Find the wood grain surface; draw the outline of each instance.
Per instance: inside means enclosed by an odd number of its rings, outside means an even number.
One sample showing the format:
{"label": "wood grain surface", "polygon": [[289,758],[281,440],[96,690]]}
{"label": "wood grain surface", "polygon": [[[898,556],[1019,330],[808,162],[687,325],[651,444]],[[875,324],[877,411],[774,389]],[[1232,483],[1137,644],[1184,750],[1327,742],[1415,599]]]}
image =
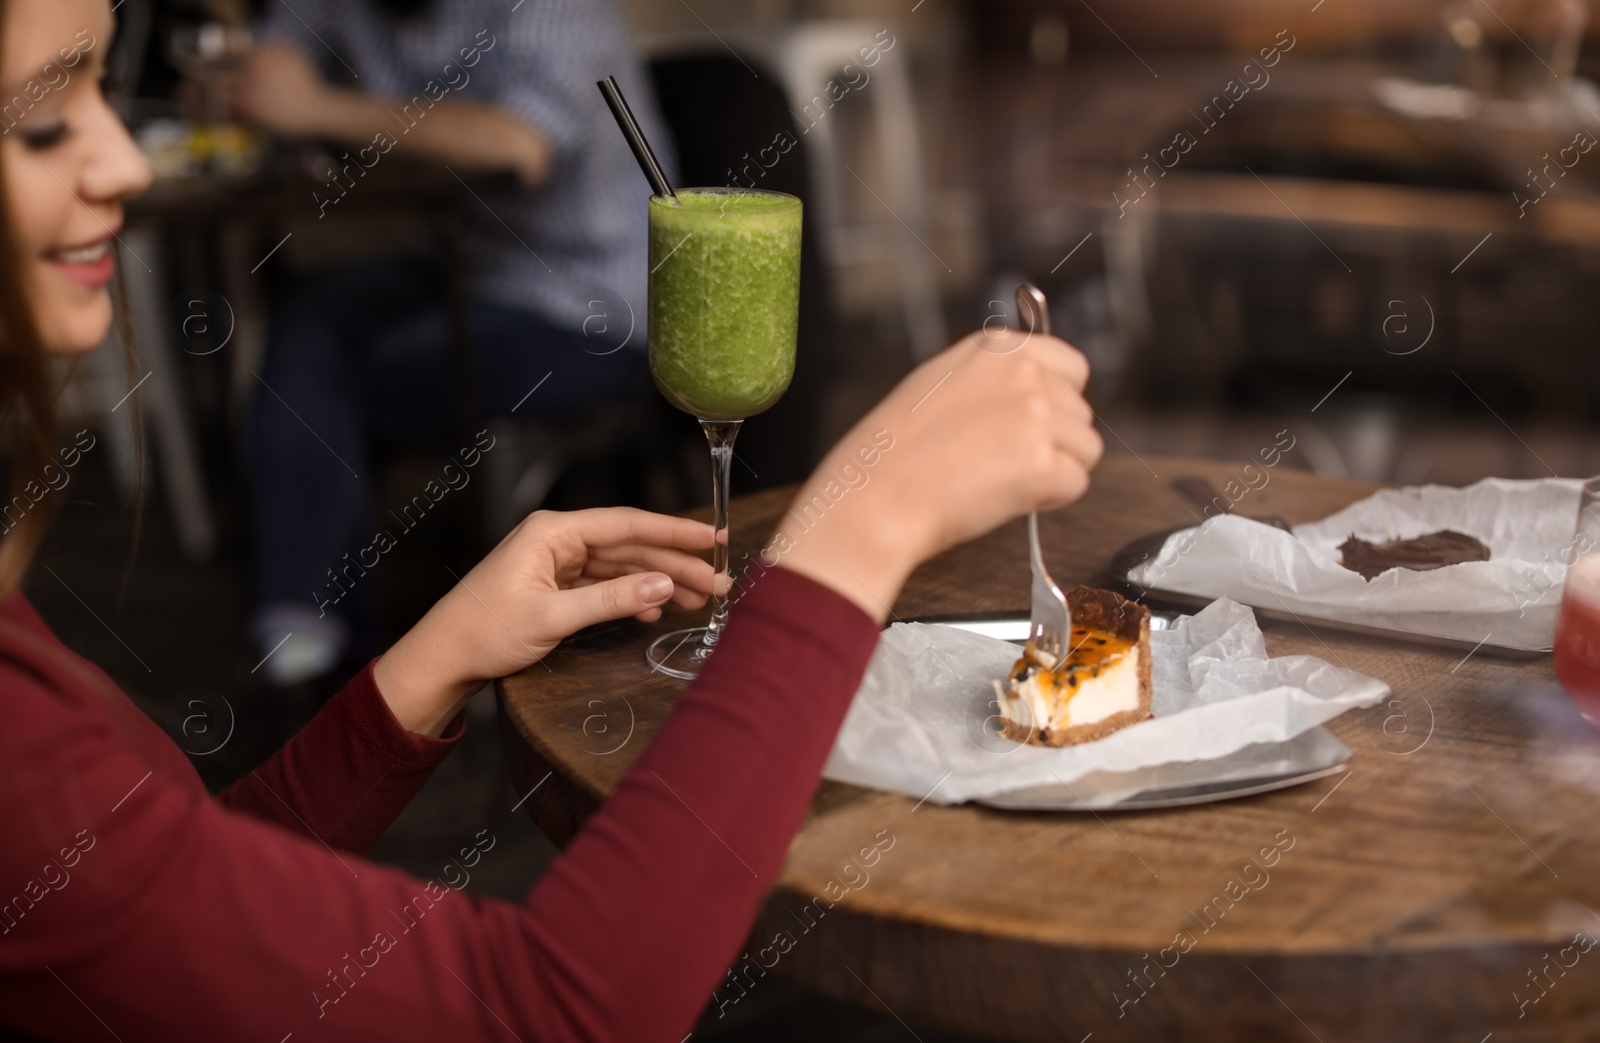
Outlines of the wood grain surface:
{"label": "wood grain surface", "polygon": [[[1330,727],[1356,753],[1350,773],[1272,794],[1169,811],[1093,814],[999,812],[823,782],[742,958],[712,1003],[730,1011],[771,972],[907,1020],[1007,1040],[1363,1040],[1600,1040],[1600,945],[1586,955],[1576,937],[1600,939],[1600,735],[1586,725],[1557,685],[1549,659],[1501,660],[1284,623],[1263,624],[1272,655],[1308,654],[1386,680],[1394,690],[1389,702],[1341,716]],[[545,661],[499,684],[510,762],[530,814],[559,843],[565,843],[626,771],[670,712],[682,685],[647,672],[642,649],[655,633],[699,620],[682,612],[655,626],[627,622],[578,635]],[[1083,501],[1040,519],[1047,562],[1060,583],[1103,583],[1110,555],[1134,536],[1190,520],[1192,505],[1170,487],[1171,478],[1198,474],[1222,489],[1242,464],[1118,456],[1104,461]],[[1026,608],[1030,583],[1021,521],[924,565],[894,606],[895,617]],[[1270,482],[1238,503],[1239,513],[1311,521],[1372,492],[1374,486],[1274,468]],[[779,490],[734,503],[734,571],[759,547],[789,495]]]}

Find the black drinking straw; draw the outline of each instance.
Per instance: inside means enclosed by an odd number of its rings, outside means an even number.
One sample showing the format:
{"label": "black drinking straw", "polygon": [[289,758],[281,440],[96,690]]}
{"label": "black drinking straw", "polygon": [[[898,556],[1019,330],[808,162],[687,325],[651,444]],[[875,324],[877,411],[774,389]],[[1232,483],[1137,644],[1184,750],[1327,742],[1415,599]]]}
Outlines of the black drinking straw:
{"label": "black drinking straw", "polygon": [[607,76],[604,80],[597,81],[597,85],[656,195],[676,201],[676,196],[657,159],[639,127],[618,86],[614,76]]}

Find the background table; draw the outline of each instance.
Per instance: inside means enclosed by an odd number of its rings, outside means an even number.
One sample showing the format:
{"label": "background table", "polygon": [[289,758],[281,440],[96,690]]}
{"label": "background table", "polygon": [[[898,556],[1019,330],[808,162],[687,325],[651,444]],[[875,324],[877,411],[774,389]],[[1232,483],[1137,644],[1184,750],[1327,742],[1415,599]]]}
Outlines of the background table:
{"label": "background table", "polygon": [[[155,434],[153,445],[181,546],[192,560],[206,560],[214,552],[218,538],[200,461],[206,429],[221,426],[233,443],[242,443],[248,403],[259,391],[269,305],[263,267],[295,233],[318,225],[316,195],[331,196],[333,187],[311,176],[301,149],[277,153],[263,168],[247,175],[209,173],[161,178],[127,205],[128,229],[120,237],[130,258],[123,267],[139,372],[129,372],[118,329],[89,361],[97,426],[107,435],[123,496],[132,499],[140,481],[134,411],[115,415],[136,381],[144,385],[145,414]],[[398,158],[378,167],[347,195],[355,202],[326,209],[334,224],[377,217],[401,227],[414,214],[426,225],[426,242],[444,288],[450,349],[454,444],[469,444],[479,424],[463,267],[460,209],[473,196],[512,184],[508,172],[471,173],[464,179],[441,165]],[[207,424],[200,401],[221,403],[224,422]],[[481,503],[470,498],[468,530],[478,536]],[[372,257],[353,253],[345,263]],[[207,360],[226,346],[227,355]]]}
{"label": "background table", "polygon": [[[1356,753],[1350,773],[1289,790],[1185,809],[1125,814],[1009,813],[824,782],[750,938],[752,956],[785,931],[795,940],[771,971],[916,1022],[1014,1040],[1334,1040],[1536,1040],[1600,1038],[1600,952],[1567,948],[1579,931],[1600,939],[1600,735],[1587,727],[1557,685],[1549,659],[1499,660],[1297,625],[1264,624],[1271,654],[1311,654],[1389,682],[1391,700],[1330,725]],[[623,622],[566,643],[545,662],[500,683],[510,761],[536,823],[563,845],[622,776],[669,713],[682,686],[645,671],[642,649],[652,636],[686,621],[678,612],[655,626]],[[1243,482],[1235,463],[1113,457],[1103,464],[1086,499],[1040,520],[1050,570],[1062,583],[1101,580],[1111,554],[1134,535],[1190,520],[1192,508],[1168,483],[1183,474]],[[1023,526],[1016,522],[919,569],[894,608],[896,617],[1027,607],[1029,579]],[[1366,495],[1375,487],[1279,469],[1238,505],[1239,512],[1311,521]],[[734,504],[734,567],[757,548],[788,499],[781,490]]]}

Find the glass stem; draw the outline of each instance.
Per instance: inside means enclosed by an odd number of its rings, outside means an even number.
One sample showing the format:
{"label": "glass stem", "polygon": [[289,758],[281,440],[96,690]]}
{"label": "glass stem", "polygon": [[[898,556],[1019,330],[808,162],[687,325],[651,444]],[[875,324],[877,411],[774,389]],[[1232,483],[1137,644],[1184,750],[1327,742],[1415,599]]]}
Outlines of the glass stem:
{"label": "glass stem", "polygon": [[[714,573],[718,578],[729,575],[729,500],[733,444],[743,421],[700,421],[710,446],[713,476],[713,523],[716,533],[713,554]],[[726,623],[729,605],[727,593],[716,593],[712,597],[711,616],[697,658],[703,658],[715,646]]]}

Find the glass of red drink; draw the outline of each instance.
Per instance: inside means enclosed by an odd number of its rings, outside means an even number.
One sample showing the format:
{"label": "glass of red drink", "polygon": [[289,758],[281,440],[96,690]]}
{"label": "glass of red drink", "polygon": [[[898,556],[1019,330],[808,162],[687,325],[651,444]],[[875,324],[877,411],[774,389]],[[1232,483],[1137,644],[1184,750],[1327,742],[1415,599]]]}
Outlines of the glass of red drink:
{"label": "glass of red drink", "polygon": [[1553,641],[1554,668],[1564,688],[1590,724],[1600,727],[1600,476],[1584,482],[1575,534],[1567,556],[1568,568]]}

